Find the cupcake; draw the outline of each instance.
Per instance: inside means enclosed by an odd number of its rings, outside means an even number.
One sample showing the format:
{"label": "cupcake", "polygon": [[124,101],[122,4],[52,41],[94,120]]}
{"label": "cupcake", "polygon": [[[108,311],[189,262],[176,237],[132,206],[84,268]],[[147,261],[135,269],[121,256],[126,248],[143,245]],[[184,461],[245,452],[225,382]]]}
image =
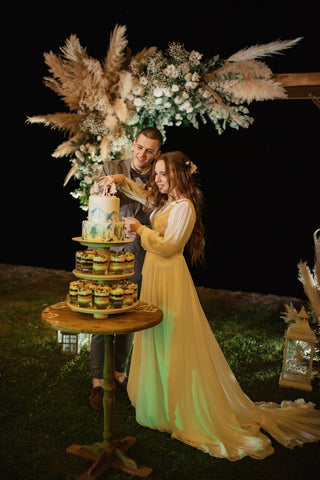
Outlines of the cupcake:
{"label": "cupcake", "polygon": [[110,293],[110,289],[108,285],[98,285],[94,290],[94,307],[98,309],[104,309],[108,308],[109,304]]}
{"label": "cupcake", "polygon": [[94,250],[88,250],[90,249],[83,251],[82,254],[81,271],[85,273],[90,273],[92,272],[93,256],[95,252]]}
{"label": "cupcake", "polygon": [[75,257],[76,262],[75,263],[75,267],[76,269],[81,271],[82,269],[82,259],[83,251],[81,250],[82,251],[77,251]]}
{"label": "cupcake", "polygon": [[125,260],[125,252],[117,252],[111,251],[110,254],[110,259],[109,270],[110,274],[123,274],[124,270]]}
{"label": "cupcake", "polygon": [[116,286],[110,289],[110,303],[112,308],[122,308],[124,299],[124,293],[123,288],[120,287],[120,286]]}
{"label": "cupcake", "polygon": [[81,281],[71,281],[69,285],[69,300],[71,304],[77,305],[78,303],[78,296],[79,288],[81,287],[82,283]]}
{"label": "cupcake", "polygon": [[133,290],[133,302],[137,302],[138,298],[138,285],[136,283],[130,282],[130,285]]}
{"label": "cupcake", "polygon": [[79,307],[81,307],[88,308],[92,306],[92,303],[93,291],[91,287],[85,284],[84,284],[80,286],[78,293],[78,303]]}
{"label": "cupcake", "polygon": [[133,288],[128,285],[127,285],[123,288],[124,296],[124,302],[125,306],[129,306],[133,304],[133,298],[134,292]]}
{"label": "cupcake", "polygon": [[125,252],[124,272],[125,273],[134,273],[134,254],[131,252]]}
{"label": "cupcake", "polygon": [[93,256],[92,270],[93,274],[100,275],[104,275],[107,273],[108,263],[108,258],[107,254],[101,253],[103,252],[96,251]]}

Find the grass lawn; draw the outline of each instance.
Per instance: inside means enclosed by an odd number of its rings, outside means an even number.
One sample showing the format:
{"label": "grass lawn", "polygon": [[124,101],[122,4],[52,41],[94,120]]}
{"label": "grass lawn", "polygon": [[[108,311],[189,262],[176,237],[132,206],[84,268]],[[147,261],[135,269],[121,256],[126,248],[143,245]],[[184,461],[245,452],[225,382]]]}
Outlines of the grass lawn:
{"label": "grass lawn", "polygon": [[[0,402],[0,445],[1,451],[0,480],[75,480],[92,465],[90,461],[67,454],[65,449],[73,443],[88,444],[103,441],[103,415],[95,413],[88,407],[87,400],[91,383],[90,370],[90,353],[84,348],[79,355],[64,355],[56,341],[56,332],[41,321],[41,311],[47,306],[65,299],[69,282],[74,278],[72,274],[41,269],[0,268],[0,371],[1,379]],[[320,443],[307,444],[302,448],[286,449],[272,439],[275,454],[261,461],[245,458],[236,462],[215,458],[171,438],[168,434],[143,428],[135,422],[135,412],[125,392],[116,390],[115,439],[130,435],[138,439],[127,453],[139,462],[153,469],[151,480],[303,480],[320,477]],[[278,382],[282,366],[285,324],[279,314],[279,309],[256,303],[248,303],[240,308],[212,297],[200,289],[199,294],[211,326],[230,365],[242,388],[253,401],[280,401],[300,398],[320,404],[320,377],[314,378],[312,392],[280,388]],[[101,479],[121,480],[131,478],[127,473],[110,469]]]}

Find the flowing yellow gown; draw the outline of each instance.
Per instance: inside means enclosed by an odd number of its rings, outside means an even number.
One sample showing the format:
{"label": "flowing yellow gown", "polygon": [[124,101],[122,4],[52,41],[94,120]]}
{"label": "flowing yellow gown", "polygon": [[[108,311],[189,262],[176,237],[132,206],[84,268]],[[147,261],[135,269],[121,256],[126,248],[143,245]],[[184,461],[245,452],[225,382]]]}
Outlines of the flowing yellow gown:
{"label": "flowing yellow gown", "polygon": [[[257,459],[263,459],[274,452],[270,439],[263,431],[268,433],[283,445],[289,448],[320,440],[320,411],[316,409],[313,403],[307,403],[302,399],[293,402],[285,401],[280,405],[270,402],[252,402],[242,390],[230,368],[216,340],[202,308],[190,273],[183,254],[184,248],[191,234],[195,221],[195,211],[192,203],[186,199],[171,202],[163,211],[151,215],[152,229],[143,226],[138,229],[146,254],[142,274],[141,300],[157,305],[163,312],[163,321],[157,326],[135,334],[128,384],[128,395],[136,411],[136,422],[146,427],[170,433],[174,438],[214,456],[235,461],[247,456]],[[121,187],[126,194],[143,202],[146,194],[127,179]]]}

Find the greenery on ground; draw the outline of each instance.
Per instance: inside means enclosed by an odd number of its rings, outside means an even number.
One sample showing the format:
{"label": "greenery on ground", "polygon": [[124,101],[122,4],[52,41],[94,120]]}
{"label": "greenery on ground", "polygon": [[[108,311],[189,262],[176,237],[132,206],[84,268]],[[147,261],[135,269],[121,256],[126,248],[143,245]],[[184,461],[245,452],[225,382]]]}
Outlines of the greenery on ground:
{"label": "greenery on ground", "polygon": [[[90,467],[91,462],[66,453],[66,448],[73,443],[88,444],[102,441],[103,415],[89,409],[87,402],[91,382],[90,371],[90,353],[84,348],[79,355],[63,354],[56,340],[56,332],[41,321],[41,311],[47,306],[65,299],[68,284],[73,276],[54,274],[44,269],[31,269],[20,273],[0,270],[0,376],[1,380],[0,401],[0,446],[1,450],[0,475],[1,480],[75,480]],[[302,448],[286,449],[272,439],[275,454],[262,461],[245,458],[237,463],[212,457],[171,438],[168,434],[143,428],[136,423],[134,410],[125,392],[116,390],[115,437],[135,436],[137,440],[128,453],[140,463],[152,467],[151,480],[257,480],[297,480],[316,477],[320,470],[319,444],[307,444]],[[245,308],[237,309],[235,305],[219,304],[207,295],[204,299],[199,294],[210,324],[231,367],[244,391],[255,401],[265,400],[279,402],[284,399],[294,400],[301,397],[319,404],[320,396],[320,378],[314,378],[312,392],[279,388],[278,382],[282,365],[284,342],[284,322],[280,319],[279,310],[260,304],[248,304]],[[109,470],[100,479],[120,480],[131,478],[129,474],[116,470]]]}

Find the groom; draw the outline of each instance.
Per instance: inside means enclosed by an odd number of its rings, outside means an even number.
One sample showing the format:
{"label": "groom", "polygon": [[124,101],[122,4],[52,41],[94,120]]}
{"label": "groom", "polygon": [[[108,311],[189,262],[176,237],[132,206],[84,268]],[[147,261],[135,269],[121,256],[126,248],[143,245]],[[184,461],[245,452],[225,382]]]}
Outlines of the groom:
{"label": "groom", "polygon": [[[160,156],[163,139],[161,132],[157,129],[153,127],[146,127],[139,132],[136,138],[133,142],[133,153],[132,158],[114,161],[108,161],[104,164],[100,176],[116,174],[122,174],[132,179],[141,184],[146,184],[151,173],[153,161]],[[96,411],[103,411],[103,387],[104,341],[103,335],[92,335],[91,346],[91,364],[92,386],[89,397],[89,406]],[[127,382],[127,373],[128,359],[130,355],[132,347],[134,333],[115,335],[115,378],[116,386],[126,390]],[[120,208],[119,217],[126,216],[135,217],[143,224],[149,224],[149,214],[143,211],[142,204],[133,200],[118,192],[120,200]],[[130,281],[137,283],[140,291],[142,264],[144,260],[145,252],[141,245],[139,235],[132,231],[130,238],[135,241],[126,245],[125,250],[133,252],[135,256],[135,271]]]}

